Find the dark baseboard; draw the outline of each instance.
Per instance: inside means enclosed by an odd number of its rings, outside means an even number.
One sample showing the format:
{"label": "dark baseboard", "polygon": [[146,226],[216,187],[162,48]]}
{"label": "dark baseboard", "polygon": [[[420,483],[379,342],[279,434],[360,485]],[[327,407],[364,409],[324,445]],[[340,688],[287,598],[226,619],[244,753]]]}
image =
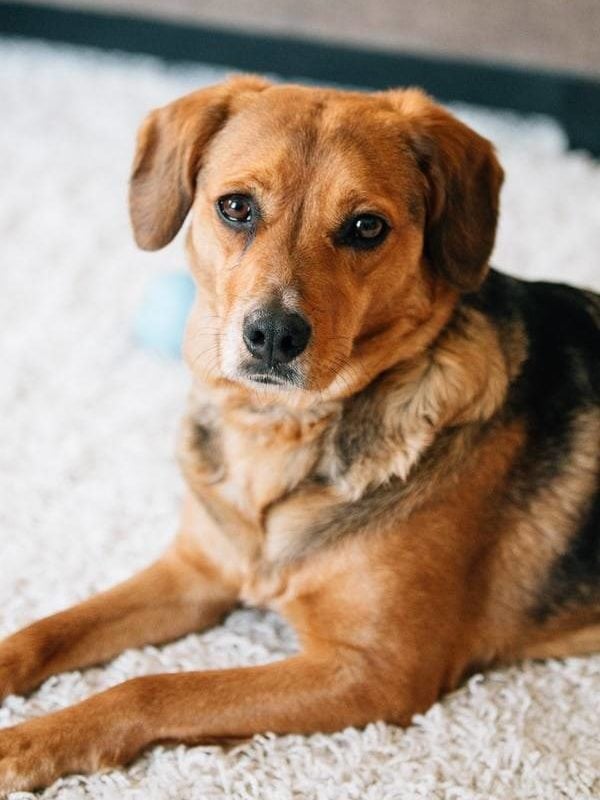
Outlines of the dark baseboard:
{"label": "dark baseboard", "polygon": [[586,150],[600,157],[600,80],[573,74],[529,69],[422,55],[369,50],[329,43],[195,26],[153,19],[36,5],[0,2],[0,34],[27,37],[153,55],[168,61],[203,62],[256,72],[272,72],[287,78],[305,78],[371,88],[384,88],[401,85],[419,85],[442,101],[458,101],[525,112],[547,114],[557,119],[565,127],[571,147]]}

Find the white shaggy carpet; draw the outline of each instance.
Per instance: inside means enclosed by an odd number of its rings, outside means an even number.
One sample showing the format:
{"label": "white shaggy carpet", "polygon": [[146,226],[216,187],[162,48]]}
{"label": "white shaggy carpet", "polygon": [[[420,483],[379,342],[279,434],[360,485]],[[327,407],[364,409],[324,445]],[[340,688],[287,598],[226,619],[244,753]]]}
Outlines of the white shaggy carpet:
{"label": "white shaggy carpet", "polygon": [[[169,69],[153,61],[0,40],[0,371],[0,636],[126,577],[159,554],[174,529],[181,486],[172,454],[176,422],[188,382],[181,363],[164,362],[137,348],[130,338],[131,322],[145,285],[153,274],[183,267],[181,240],[155,256],[136,252],[129,233],[124,196],[135,127],[146,110],[223,74],[210,68]],[[206,800],[213,798],[272,800],[491,800],[600,798],[600,656],[526,665],[478,676],[404,730],[381,724],[328,736],[261,736],[229,752],[207,747],[155,748],[125,770],[61,780],[41,795],[47,799]],[[466,119],[497,142],[507,172],[502,225],[494,262],[515,274],[563,279],[600,288],[600,166],[582,153],[566,153],[563,135],[552,122],[463,108]],[[129,677],[143,673],[261,663],[293,651],[294,637],[275,615],[239,610],[220,628],[161,647],[126,652],[107,666],[53,677],[29,698],[9,697],[0,708],[0,727],[63,707]]]}

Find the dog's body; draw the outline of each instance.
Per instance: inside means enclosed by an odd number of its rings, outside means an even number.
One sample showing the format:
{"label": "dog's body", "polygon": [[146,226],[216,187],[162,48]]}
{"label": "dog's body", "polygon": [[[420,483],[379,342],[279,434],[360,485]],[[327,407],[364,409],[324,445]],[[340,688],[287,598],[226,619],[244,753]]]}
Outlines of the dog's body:
{"label": "dog's body", "polygon": [[415,91],[367,95],[271,86],[255,79],[239,79],[195,94],[151,115],[140,134],[131,190],[133,226],[140,245],[153,249],[169,242],[195,203],[187,249],[200,290],[187,335],[186,355],[195,379],[179,448],[188,489],[179,534],[163,559],[122,586],[19,632],[0,644],[0,694],[28,691],[50,674],[107,659],[125,647],[163,641],[215,623],[240,600],[279,610],[298,630],[302,653],[286,661],[254,668],[139,678],[67,710],[0,732],[0,790],[38,786],[64,773],[123,763],[154,741],[202,742],[245,737],[259,731],[328,731],[381,718],[404,724],[478,667],[525,657],[562,656],[600,648],[600,296],[558,285],[521,282],[486,268],[494,237],[501,172],[489,144]]}

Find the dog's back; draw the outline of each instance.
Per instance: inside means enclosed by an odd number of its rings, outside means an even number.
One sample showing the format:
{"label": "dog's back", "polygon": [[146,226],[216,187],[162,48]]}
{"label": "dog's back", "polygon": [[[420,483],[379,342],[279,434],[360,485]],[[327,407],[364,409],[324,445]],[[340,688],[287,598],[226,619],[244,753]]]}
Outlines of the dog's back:
{"label": "dog's back", "polygon": [[[534,503],[540,492],[550,489],[561,498],[561,506],[572,518],[573,534],[563,548],[557,543],[557,554],[547,578],[532,607],[532,612],[540,624],[571,610],[597,606],[600,596],[600,295],[561,284],[545,282],[524,282],[492,270],[479,292],[465,298],[465,302],[477,308],[496,324],[499,332],[521,328],[526,353],[518,376],[509,389],[503,414],[526,422],[527,444],[515,469],[512,492],[516,501],[525,507]],[[540,519],[540,536],[546,526],[552,534],[552,521]],[[594,491],[588,491],[591,482]]]}

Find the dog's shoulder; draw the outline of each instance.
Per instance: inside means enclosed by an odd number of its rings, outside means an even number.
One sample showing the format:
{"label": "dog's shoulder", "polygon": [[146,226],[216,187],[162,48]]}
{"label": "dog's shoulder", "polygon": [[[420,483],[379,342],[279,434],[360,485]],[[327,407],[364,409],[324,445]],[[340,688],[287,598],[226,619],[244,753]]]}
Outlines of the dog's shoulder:
{"label": "dog's shoulder", "polygon": [[580,289],[564,284],[538,281],[530,282],[517,279],[491,269],[489,276],[479,291],[464,298],[465,304],[482,312],[502,332],[511,326],[522,325],[528,355],[509,399],[512,403],[530,406],[541,412],[576,406],[582,403],[598,403],[600,399],[600,295],[588,290]]}

